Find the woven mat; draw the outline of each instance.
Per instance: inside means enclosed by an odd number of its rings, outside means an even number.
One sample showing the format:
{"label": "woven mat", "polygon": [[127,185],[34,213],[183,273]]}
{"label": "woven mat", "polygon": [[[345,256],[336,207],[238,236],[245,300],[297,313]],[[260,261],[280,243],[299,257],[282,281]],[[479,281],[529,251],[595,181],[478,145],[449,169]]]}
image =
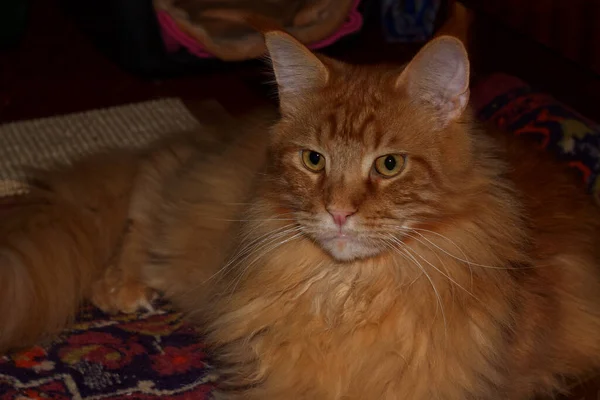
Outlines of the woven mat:
{"label": "woven mat", "polygon": [[0,125],[0,196],[25,190],[23,183],[24,174],[23,167],[28,166],[42,167],[57,163],[67,163],[75,157],[96,152],[102,148],[113,147],[140,147],[162,136],[178,132],[197,128],[199,123],[179,99],[163,99],[152,101],[55,117],[11,123]]}

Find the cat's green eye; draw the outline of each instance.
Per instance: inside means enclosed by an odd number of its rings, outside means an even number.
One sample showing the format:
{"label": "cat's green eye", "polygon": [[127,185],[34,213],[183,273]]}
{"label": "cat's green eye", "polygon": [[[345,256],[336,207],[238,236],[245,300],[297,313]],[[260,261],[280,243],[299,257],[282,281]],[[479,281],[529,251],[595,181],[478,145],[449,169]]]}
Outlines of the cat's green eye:
{"label": "cat's green eye", "polygon": [[398,175],[404,168],[406,161],[404,155],[394,154],[390,154],[379,157],[375,160],[374,167],[377,173],[386,178],[390,178]]}
{"label": "cat's green eye", "polygon": [[310,150],[303,150],[301,153],[302,160],[306,168],[313,172],[318,172],[322,171],[325,167],[325,159],[323,155],[317,152]]}

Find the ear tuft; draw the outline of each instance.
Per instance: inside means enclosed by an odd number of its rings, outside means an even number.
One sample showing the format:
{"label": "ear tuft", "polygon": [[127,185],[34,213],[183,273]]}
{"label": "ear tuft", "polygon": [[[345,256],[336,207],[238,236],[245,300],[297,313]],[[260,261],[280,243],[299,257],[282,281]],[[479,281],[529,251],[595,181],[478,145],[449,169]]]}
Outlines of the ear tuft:
{"label": "ear tuft", "polygon": [[408,95],[414,99],[434,107],[442,127],[459,117],[463,112],[467,105],[469,97],[469,62],[466,50],[461,41],[451,36],[442,36],[433,40],[423,47],[408,65],[397,80],[396,86],[405,89]]}

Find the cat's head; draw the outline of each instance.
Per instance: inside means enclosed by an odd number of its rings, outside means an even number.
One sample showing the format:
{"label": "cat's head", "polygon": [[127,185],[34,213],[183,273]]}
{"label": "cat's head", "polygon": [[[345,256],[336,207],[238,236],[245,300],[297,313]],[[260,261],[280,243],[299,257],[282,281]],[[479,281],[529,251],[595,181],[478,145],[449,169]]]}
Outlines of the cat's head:
{"label": "cat's head", "polygon": [[273,133],[269,173],[273,179],[277,201],[289,211],[301,229],[334,258],[341,261],[370,257],[386,251],[403,237],[409,227],[436,218],[459,202],[473,163],[471,139],[463,115],[468,102],[469,63],[465,49],[459,40],[449,37],[435,39],[423,48],[406,67],[395,68],[351,66],[314,54],[286,33],[270,32],[265,35],[279,91],[282,118]]}

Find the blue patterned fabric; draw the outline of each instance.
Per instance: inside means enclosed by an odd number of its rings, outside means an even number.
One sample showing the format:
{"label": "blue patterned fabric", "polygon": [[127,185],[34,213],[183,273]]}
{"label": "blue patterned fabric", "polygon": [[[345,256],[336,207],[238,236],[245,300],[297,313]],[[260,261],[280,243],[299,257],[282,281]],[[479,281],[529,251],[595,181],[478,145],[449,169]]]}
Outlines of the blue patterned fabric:
{"label": "blue patterned fabric", "polygon": [[590,192],[600,204],[600,126],[582,116],[558,101],[548,94],[537,91],[524,84],[503,93],[500,93],[490,102],[479,109],[478,116],[481,120],[489,121],[508,131],[520,136],[529,136],[535,138],[539,143],[541,147],[556,154],[560,160],[579,171]]}
{"label": "blue patterned fabric", "polygon": [[431,38],[434,32],[436,18],[440,8],[441,0],[383,0],[381,3],[382,21],[386,39],[391,42],[420,42],[425,41]]}

